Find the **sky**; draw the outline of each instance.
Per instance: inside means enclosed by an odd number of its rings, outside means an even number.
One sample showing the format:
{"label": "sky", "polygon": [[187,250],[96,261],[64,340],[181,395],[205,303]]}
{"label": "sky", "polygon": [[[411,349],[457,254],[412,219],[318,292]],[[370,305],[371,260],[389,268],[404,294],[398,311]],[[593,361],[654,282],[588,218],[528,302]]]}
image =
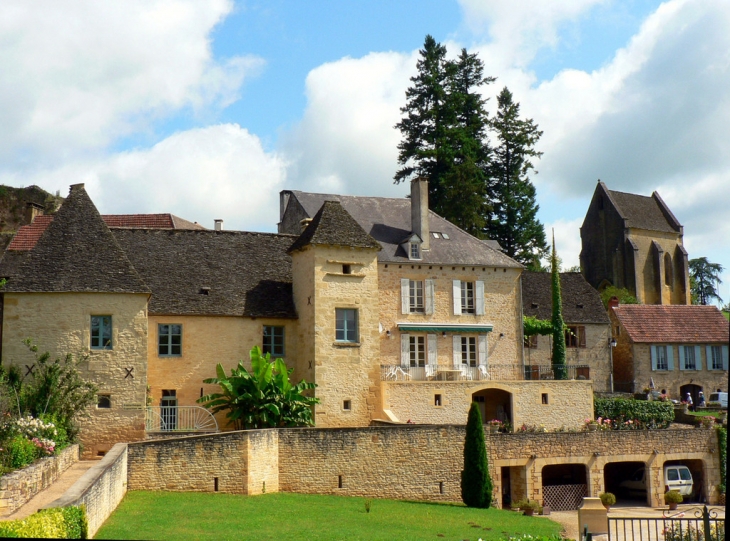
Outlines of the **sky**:
{"label": "sky", "polygon": [[479,55],[496,82],[482,90],[493,113],[498,91],[509,86],[525,118],[532,118],[544,133],[537,148],[544,153],[532,180],[537,189],[538,216],[549,234],[554,230],[557,248],[566,268],[578,264],[581,225],[598,178],[612,190],[648,195],[657,190],[684,227],[684,243],[690,258],[704,257],[725,267],[719,292],[730,303],[730,125],[730,7],[728,0],[514,0],[306,0],[37,0],[2,0],[0,16],[0,183],[15,186],[35,185],[66,196],[70,184],[82,182],[102,214],[169,212],[209,227],[220,217],[226,229],[275,231],[279,216],[278,192],[283,189],[404,198],[409,186],[393,184],[400,133],[395,129],[425,36],[429,33],[455,56],[463,47]]}

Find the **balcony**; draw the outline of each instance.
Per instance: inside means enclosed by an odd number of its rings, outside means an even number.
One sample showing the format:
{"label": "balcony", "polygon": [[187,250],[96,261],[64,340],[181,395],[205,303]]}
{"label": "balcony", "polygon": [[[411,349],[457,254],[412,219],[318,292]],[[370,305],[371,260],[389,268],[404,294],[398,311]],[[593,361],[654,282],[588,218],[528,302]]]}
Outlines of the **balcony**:
{"label": "balcony", "polygon": [[[406,367],[398,365],[381,365],[381,381],[401,382],[420,381],[437,381],[452,382],[475,381],[510,381],[555,380],[555,368],[551,365],[533,365],[525,366],[510,364],[491,364],[487,366],[470,367],[463,364],[460,369],[450,365],[430,365],[423,367]],[[588,365],[566,365],[564,369],[568,380],[583,379],[590,379],[590,369]]]}
{"label": "balcony", "polygon": [[205,433],[219,432],[217,421],[215,418],[207,409],[197,406],[147,406],[145,414],[145,426],[147,432],[164,432]]}

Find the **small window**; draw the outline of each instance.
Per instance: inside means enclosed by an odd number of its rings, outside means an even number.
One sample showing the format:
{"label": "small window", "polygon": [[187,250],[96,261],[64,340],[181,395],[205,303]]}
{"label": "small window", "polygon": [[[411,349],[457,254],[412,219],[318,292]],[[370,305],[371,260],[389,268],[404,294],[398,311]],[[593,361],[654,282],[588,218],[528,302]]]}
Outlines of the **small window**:
{"label": "small window", "polygon": [[656,370],[668,370],[667,350],[667,346],[656,346]]}
{"label": "small window", "polygon": [[343,342],[358,343],[358,324],[357,309],[352,309],[336,308],[336,342]]}
{"label": "small window", "polygon": [[475,314],[475,283],[471,282],[461,281],[461,308],[462,314]]}
{"label": "small window", "polygon": [[343,403],[343,410],[347,411],[351,411],[352,407],[351,406],[351,400],[344,400]]}
{"label": "small window", "polygon": [[445,233],[441,233],[443,239],[449,240],[449,235]]}
{"label": "small window", "polygon": [[434,397],[434,406],[442,406],[442,395],[440,394],[435,394]]}
{"label": "small window", "polygon": [[695,346],[682,346],[684,349],[684,370],[696,370]]}
{"label": "small window", "polygon": [[548,393],[542,393],[541,396],[542,403],[543,405],[547,405],[549,404],[549,400]]}
{"label": "small window", "polygon": [[97,398],[97,408],[102,409],[107,409],[111,408],[111,399],[110,395],[106,394],[100,394]]}
{"label": "small window", "polygon": [[272,326],[264,325],[263,330],[263,345],[262,350],[264,354],[270,353],[273,356],[284,356],[285,352],[284,343],[285,331],[283,326]]}
{"label": "small window", "polygon": [[432,232],[433,237],[437,239],[441,237],[440,236],[438,232]]}
{"label": "small window", "polygon": [[350,264],[343,264],[342,266],[342,270],[343,274],[352,274],[352,269]]}
{"label": "small window", "polygon": [[722,350],[721,346],[710,346],[710,351],[711,359],[709,363],[711,367],[711,370],[723,370],[722,354]]}
{"label": "small window", "polygon": [[565,337],[566,347],[571,348],[586,348],[585,333],[585,326],[569,326],[565,333]]}
{"label": "small window", "polygon": [[211,288],[207,286],[205,286],[200,288],[199,293],[202,295],[206,295],[207,297],[210,293]]}
{"label": "small window", "polygon": [[91,328],[90,345],[91,349],[112,349],[112,316],[108,315],[109,316],[91,316]]}
{"label": "small window", "polygon": [[182,328],[182,324],[158,324],[158,356],[181,356],[182,352],[181,348]]}
{"label": "small window", "polygon": [[415,242],[411,242],[410,245],[410,259],[420,259],[420,247],[419,243]]}

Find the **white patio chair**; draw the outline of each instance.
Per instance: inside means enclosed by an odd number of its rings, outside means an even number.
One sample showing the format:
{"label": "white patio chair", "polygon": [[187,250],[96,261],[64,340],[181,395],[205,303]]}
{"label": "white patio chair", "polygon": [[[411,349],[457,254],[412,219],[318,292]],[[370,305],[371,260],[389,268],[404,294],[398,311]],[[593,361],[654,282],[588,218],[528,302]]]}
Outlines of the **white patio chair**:
{"label": "white patio chair", "polygon": [[425,375],[427,379],[433,379],[437,374],[437,365],[434,365],[430,364],[425,366]]}
{"label": "white patio chair", "polygon": [[479,365],[478,368],[480,374],[480,378],[483,379],[489,379],[489,374],[485,365]]}

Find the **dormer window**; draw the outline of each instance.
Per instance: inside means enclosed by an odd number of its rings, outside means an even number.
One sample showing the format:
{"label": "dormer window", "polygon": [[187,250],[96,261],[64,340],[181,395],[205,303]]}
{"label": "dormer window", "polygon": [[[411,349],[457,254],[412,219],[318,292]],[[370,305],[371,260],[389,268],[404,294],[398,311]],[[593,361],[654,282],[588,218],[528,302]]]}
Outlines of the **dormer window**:
{"label": "dormer window", "polygon": [[409,260],[410,259],[421,259],[420,252],[420,243],[416,242],[410,242]]}

